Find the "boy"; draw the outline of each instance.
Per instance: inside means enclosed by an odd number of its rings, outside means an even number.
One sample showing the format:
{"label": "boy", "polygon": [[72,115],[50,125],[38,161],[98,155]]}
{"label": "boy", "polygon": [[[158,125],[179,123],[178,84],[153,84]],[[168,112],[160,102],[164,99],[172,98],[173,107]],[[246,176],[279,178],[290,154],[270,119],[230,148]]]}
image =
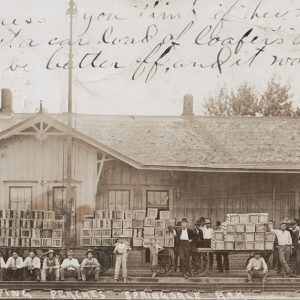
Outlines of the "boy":
{"label": "boy", "polygon": [[40,277],[41,273],[40,270],[41,264],[40,259],[35,255],[38,254],[34,251],[31,251],[29,255],[24,261],[24,278],[27,280],[33,280],[40,281]]}
{"label": "boy", "polygon": [[262,258],[259,252],[256,252],[254,256],[254,257],[251,258],[247,266],[246,272],[247,272],[249,284],[250,283],[254,282],[251,280],[254,278],[262,278],[262,282],[264,283],[267,281],[266,280],[268,269],[267,265],[263,257]]}
{"label": "boy", "polygon": [[114,279],[116,283],[117,282],[119,277],[119,273],[122,265],[122,270],[124,281],[125,284],[127,281],[127,261],[128,253],[131,249],[129,245],[124,239],[124,235],[120,235],[118,241],[115,245],[115,248],[113,252],[116,256],[115,269]]}
{"label": "boy", "polygon": [[85,281],[86,281],[88,277],[93,276],[95,281],[99,281],[100,265],[97,259],[98,258],[95,258],[93,254],[93,250],[89,249],[88,249],[86,253],[86,255],[87,257],[82,261],[81,266],[82,280]]}
{"label": "boy", "polygon": [[164,249],[163,247],[156,242],[155,238],[151,238],[150,243],[151,244],[145,244],[145,242],[143,246],[146,248],[149,248],[150,252],[150,264],[152,272],[152,276],[153,278],[157,276],[158,257],[158,253]]}

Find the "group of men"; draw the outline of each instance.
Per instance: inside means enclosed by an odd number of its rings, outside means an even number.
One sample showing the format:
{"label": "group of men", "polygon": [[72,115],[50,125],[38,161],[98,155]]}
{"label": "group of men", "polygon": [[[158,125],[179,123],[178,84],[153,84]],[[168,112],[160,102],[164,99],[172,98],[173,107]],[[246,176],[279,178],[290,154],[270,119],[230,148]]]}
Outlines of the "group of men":
{"label": "group of men", "polygon": [[53,250],[49,250],[45,255],[42,263],[35,251],[31,251],[28,256],[23,260],[18,251],[13,251],[5,264],[2,252],[0,259],[0,280],[11,281],[19,281],[25,279],[28,281],[56,281],[60,280],[64,281],[66,277],[74,277],[79,280],[86,281],[90,277],[96,281],[98,281],[101,267],[96,257],[94,257],[93,250],[88,249],[86,253],[86,257],[81,263],[74,257],[75,253],[71,250],[67,252],[67,257],[61,264],[58,258],[55,254]]}
{"label": "group of men", "polygon": [[[186,218],[182,218],[181,223],[178,223],[176,228],[170,227],[169,228],[173,233],[175,240],[174,244],[175,264],[175,271],[177,271],[178,263],[178,258],[180,258],[180,268],[184,277],[187,278],[192,276],[191,267],[191,263],[190,258],[194,259],[193,252],[192,250],[198,248],[211,248],[211,244],[213,236],[214,230],[211,225],[211,221],[207,220],[202,216],[194,225],[195,226],[194,230],[187,228],[188,222]],[[228,272],[229,270],[229,264],[228,253],[224,252],[220,252],[216,254],[216,257],[218,272],[222,273],[223,271]],[[209,270],[212,271],[213,267],[213,253],[209,253]],[[217,221],[216,224],[216,230],[222,230],[221,226],[221,222]]]}

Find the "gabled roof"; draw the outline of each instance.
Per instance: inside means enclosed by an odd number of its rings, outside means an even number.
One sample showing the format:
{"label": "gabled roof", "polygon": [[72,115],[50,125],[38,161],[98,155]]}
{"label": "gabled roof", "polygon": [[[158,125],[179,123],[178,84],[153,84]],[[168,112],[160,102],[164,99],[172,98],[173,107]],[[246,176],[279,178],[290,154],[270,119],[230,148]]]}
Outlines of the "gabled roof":
{"label": "gabled roof", "polygon": [[[173,117],[127,116],[81,115],[74,115],[74,122],[75,132],[86,138],[90,142],[103,147],[112,155],[138,168],[185,170],[251,170],[255,171],[272,170],[281,170],[300,171],[300,119],[295,118],[273,117],[269,118],[263,117],[259,118],[251,117],[193,117],[189,118]],[[26,114],[15,114],[9,119],[0,119],[0,138],[1,132],[33,116]],[[66,124],[66,114],[46,114],[47,117],[53,118],[61,123]]]}

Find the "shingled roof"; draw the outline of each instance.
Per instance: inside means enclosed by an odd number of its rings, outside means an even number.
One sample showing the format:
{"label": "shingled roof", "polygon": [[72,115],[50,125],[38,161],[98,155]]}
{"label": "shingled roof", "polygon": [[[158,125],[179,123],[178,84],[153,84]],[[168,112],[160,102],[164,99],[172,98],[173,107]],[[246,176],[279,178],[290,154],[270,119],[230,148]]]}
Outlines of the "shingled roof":
{"label": "shingled roof", "polygon": [[[221,169],[272,170],[300,170],[300,119],[295,118],[273,117],[202,117],[198,116],[186,118],[180,117],[120,116],[85,115],[75,115],[74,127],[77,131],[97,141],[136,162],[142,168],[191,169]],[[32,116],[28,114],[16,114],[8,118],[0,118],[0,132]],[[49,114],[49,116],[61,122],[65,120],[65,115]]]}

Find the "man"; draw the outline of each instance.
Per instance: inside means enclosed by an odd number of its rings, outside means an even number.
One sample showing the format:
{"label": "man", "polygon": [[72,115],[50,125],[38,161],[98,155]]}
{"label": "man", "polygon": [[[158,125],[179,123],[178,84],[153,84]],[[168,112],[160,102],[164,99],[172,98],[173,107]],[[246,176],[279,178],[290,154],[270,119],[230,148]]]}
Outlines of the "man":
{"label": "man", "polygon": [[41,264],[40,260],[36,255],[38,254],[34,251],[31,251],[29,255],[24,261],[24,277],[26,280],[33,281],[40,281],[41,272],[40,271]]}
{"label": "man", "polygon": [[[206,248],[211,248],[211,238],[212,240],[214,230],[211,227],[211,223],[212,222],[209,221],[205,222],[205,225],[202,230],[203,232],[203,247]],[[211,251],[209,254],[209,271],[212,271],[213,267],[213,254]]]}
{"label": "man", "polygon": [[[216,257],[218,272],[222,274],[225,268],[225,272],[228,272],[229,270],[229,262],[228,253],[226,252],[217,252]],[[216,224],[216,231],[222,232],[224,231],[223,229],[220,221],[217,221]]]}
{"label": "man", "polygon": [[267,265],[263,257],[262,258],[259,252],[257,252],[250,260],[247,266],[246,272],[247,270],[248,279],[249,283],[252,283],[253,282],[253,278],[262,278],[263,283],[267,282],[266,281],[266,280],[268,269]]}
{"label": "man", "polygon": [[13,253],[12,254],[10,258],[9,256],[7,263],[6,264],[6,280],[11,281],[18,281],[22,279],[23,269],[24,265],[22,257],[19,256],[19,252],[15,250],[11,252]]}
{"label": "man", "polygon": [[283,271],[283,276],[285,277],[290,276],[290,272],[289,263],[291,251],[292,241],[291,235],[289,231],[287,229],[287,225],[286,221],[282,221],[280,225],[280,229],[271,229],[271,231],[275,233],[277,239],[278,245],[278,252],[280,264]]}
{"label": "man", "polygon": [[292,240],[293,244],[294,251],[293,254],[296,260],[296,274],[299,275],[300,275],[300,231],[298,230],[296,230],[293,234]]}
{"label": "man", "polygon": [[93,254],[93,250],[89,249],[88,250],[86,253],[86,255],[87,257],[82,261],[81,266],[82,281],[86,281],[88,277],[94,277],[94,280],[97,281],[99,280],[100,266],[99,262],[98,262],[97,258],[95,258]]}
{"label": "man", "polygon": [[178,246],[178,250],[181,264],[182,264],[182,271],[184,278],[187,278],[192,276],[191,272],[190,261],[191,251],[191,247],[190,243],[192,242],[193,236],[194,234],[192,230],[187,228],[188,223],[186,218],[182,218],[181,227],[178,229],[174,229],[173,232],[174,235],[177,240],[176,242]]}
{"label": "man", "polygon": [[295,220],[291,222],[291,229],[293,230],[293,234],[295,231],[299,231],[299,221],[300,220],[296,219]]}
{"label": "man", "polygon": [[61,276],[61,280],[64,281],[66,276],[67,275],[73,277],[78,277],[76,278],[80,281],[81,280],[80,265],[77,259],[74,258],[75,253],[71,250],[67,252],[67,256],[69,256],[65,259],[61,265],[60,276]]}
{"label": "man", "polygon": [[201,228],[201,224],[198,220],[195,224],[194,235],[193,234],[192,248],[199,248],[203,246],[203,232]]}
{"label": "man", "polygon": [[201,230],[205,225],[205,218],[204,217],[200,217],[199,220]]}
{"label": "man", "polygon": [[[179,244],[177,244],[178,241],[175,237],[174,239],[174,249],[173,247],[174,253],[174,272],[177,272],[178,265],[179,251]],[[176,229],[179,229],[181,226],[181,222],[177,222],[176,225]],[[182,271],[182,267],[180,264],[180,271]],[[171,225],[170,227],[172,228]],[[173,233],[173,230],[172,231]]]}
{"label": "man", "polygon": [[43,281],[58,281],[59,279],[59,260],[54,256],[54,252],[53,250],[49,250],[44,259],[43,264],[41,275],[42,282]]}

